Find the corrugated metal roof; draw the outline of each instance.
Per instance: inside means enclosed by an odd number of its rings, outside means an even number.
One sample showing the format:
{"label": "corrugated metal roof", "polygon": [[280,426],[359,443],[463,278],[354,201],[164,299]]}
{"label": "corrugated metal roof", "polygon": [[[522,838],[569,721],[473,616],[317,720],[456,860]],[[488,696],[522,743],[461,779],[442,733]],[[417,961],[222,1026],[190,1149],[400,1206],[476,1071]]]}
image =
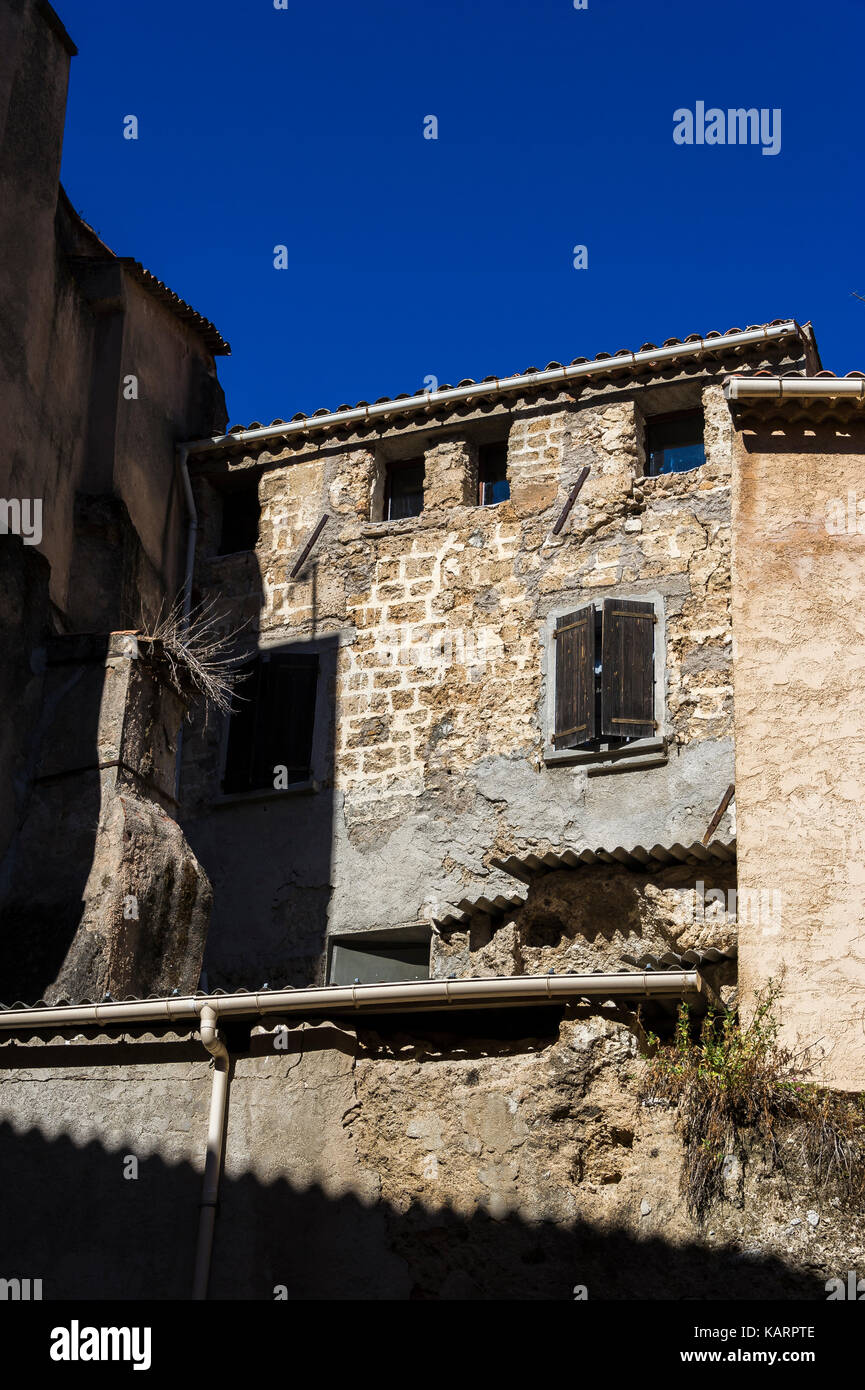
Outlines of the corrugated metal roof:
{"label": "corrugated metal roof", "polygon": [[493,866],[526,883],[530,883],[542,875],[564,869],[578,869],[599,864],[621,864],[633,871],[653,873],[677,863],[696,866],[711,862],[734,862],[736,858],[736,841],[724,842],[715,839],[706,847],[697,841],[687,846],[677,843],[666,846],[656,844],[650,850],[638,845],[630,849],[618,846],[610,850],[602,848],[578,851],[563,849],[497,858],[491,861]]}
{"label": "corrugated metal roof", "polygon": [[[566,364],[556,361],[548,362],[545,368],[531,366],[519,372],[476,379],[465,378],[455,384],[461,387],[490,383],[491,388],[505,378],[526,376],[526,389],[531,390],[531,375],[540,371],[556,369],[566,365],[575,366],[593,361],[598,363],[608,361],[610,365],[610,375],[630,370],[634,376],[652,377],[652,372],[644,367],[632,368],[627,360],[636,352],[650,351],[661,347],[668,348],[703,341],[706,345],[706,354],[712,353],[711,341],[732,334],[791,324],[790,338],[800,336],[801,331],[793,320],[780,318],[767,323],[748,325],[746,329],[733,327],[723,332],[714,329],[705,334],[693,333],[684,338],[669,338],[661,344],[645,343],[638,349],[620,349],[613,353],[598,352],[593,359],[579,357]],[[270,427],[306,419],[314,429],[316,417],[369,406],[371,402],[361,399],[354,406],[344,403],[334,409],[321,407],[310,413],[298,412],[288,421],[278,417],[270,422]],[[740,358],[756,351],[771,352],[771,346],[768,342],[764,344],[749,344],[734,348],[728,346],[721,350],[721,355],[728,359]],[[394,396],[381,396],[373,403],[380,404],[411,400],[429,394],[424,388],[412,393],[401,393]],[[261,421],[254,421],[246,425],[236,424],[229,427],[228,435],[264,427]],[[440,383],[437,390],[453,389],[449,383]],[[671,371],[671,363],[665,361],[663,371]]]}
{"label": "corrugated metal roof", "polygon": [[637,956],[630,954],[621,956],[622,963],[644,970],[657,970],[682,969],[696,966],[697,968],[737,959],[737,947],[724,950],[713,948],[688,950],[682,953],[668,951],[660,954],[648,952]]}
{"label": "corrugated metal roof", "polygon": [[436,925],[447,930],[466,924],[476,915],[484,914],[496,920],[508,915],[523,905],[526,899],[526,894],[499,895],[493,898],[482,896],[472,900],[463,898],[451,911],[432,918]]}
{"label": "corrugated metal roof", "polygon": [[213,323],[198,312],[139,262],[129,257],[117,257],[119,261],[138,283],[145,289],[169,308],[173,314],[194,328],[214,356],[230,354],[230,347]]}

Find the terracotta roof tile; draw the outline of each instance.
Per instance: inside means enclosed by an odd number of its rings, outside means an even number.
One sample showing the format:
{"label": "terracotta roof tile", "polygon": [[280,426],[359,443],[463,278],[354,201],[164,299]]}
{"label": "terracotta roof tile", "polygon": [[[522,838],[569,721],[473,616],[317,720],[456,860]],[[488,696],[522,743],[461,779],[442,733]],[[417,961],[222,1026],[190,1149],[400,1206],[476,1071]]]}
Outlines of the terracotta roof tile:
{"label": "terracotta roof tile", "polygon": [[[737,327],[730,328],[724,333],[714,330],[702,335],[694,333],[684,338],[668,338],[662,345],[667,348],[703,341],[710,345],[711,340],[725,337],[729,334],[780,326],[786,323],[791,323],[790,337],[795,336],[799,331],[794,320],[781,318],[762,324],[750,324],[745,331]],[[514,379],[521,376],[527,377],[544,370],[554,370],[565,364],[551,361],[545,369],[530,365],[519,372],[504,376],[486,376],[480,379],[464,378],[457,384],[463,387]],[[574,366],[586,364],[591,360],[599,363],[609,361],[614,371],[619,370],[618,362],[634,356],[633,350],[622,348],[613,353],[599,351],[592,360],[585,357],[576,357],[567,365]],[[386,404],[402,400],[409,400],[428,393],[421,389],[410,394],[404,392],[394,396],[380,396],[374,404]],[[298,412],[292,417],[292,421],[307,420],[313,421],[319,415],[334,413],[323,407],[312,413]],[[341,405],[337,409],[341,411],[366,407],[371,403],[363,399],[356,402],[355,406]],[[248,425],[232,425],[228,434],[260,427],[253,423]],[[653,343],[645,343],[637,351],[651,351],[658,346]],[[452,389],[452,383],[440,383],[437,389],[443,391]],[[731,347],[728,351],[732,357],[743,349]]]}
{"label": "terracotta roof tile", "polygon": [[211,321],[205,318],[139,262],[129,257],[116,258],[140,285],[163,303],[179,318],[194,328],[214,356],[230,355],[230,347]]}

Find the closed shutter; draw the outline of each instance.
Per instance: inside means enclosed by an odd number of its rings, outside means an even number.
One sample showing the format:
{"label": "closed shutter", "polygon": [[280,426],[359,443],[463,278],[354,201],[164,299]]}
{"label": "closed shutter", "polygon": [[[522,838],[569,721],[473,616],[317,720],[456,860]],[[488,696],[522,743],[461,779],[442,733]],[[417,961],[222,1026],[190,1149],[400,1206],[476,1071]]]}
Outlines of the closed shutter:
{"label": "closed shutter", "polygon": [[617,599],[605,599],[603,605],[602,636],[602,669],[601,732],[605,737],[646,737],[655,732],[654,707],[654,608],[651,603]]}
{"label": "closed shutter", "polygon": [[552,742],[556,749],[575,747],[593,740],[596,736],[594,685],[595,647],[594,608],[590,606],[557,619],[555,631],[555,725]]}

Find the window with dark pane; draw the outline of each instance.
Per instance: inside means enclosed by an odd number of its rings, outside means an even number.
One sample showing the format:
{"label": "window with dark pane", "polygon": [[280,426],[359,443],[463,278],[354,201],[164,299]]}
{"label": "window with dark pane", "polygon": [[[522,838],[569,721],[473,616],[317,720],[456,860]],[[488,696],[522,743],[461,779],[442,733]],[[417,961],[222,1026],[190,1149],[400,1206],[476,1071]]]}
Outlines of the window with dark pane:
{"label": "window with dark pane", "polygon": [[390,464],[387,470],[385,508],[385,519],[392,520],[416,516],[423,510],[423,500],[425,465],[423,456]]}
{"label": "window with dark pane", "polygon": [[274,786],[276,767],[286,767],[288,783],[304,782],[310,779],[316,693],[319,665],[317,654],[264,653],[247,664],[240,673],[245,677],[237,686],[236,709],[230,719],[223,789],[226,793],[249,791]]}
{"label": "window with dark pane", "polygon": [[510,488],[507,476],[507,441],[497,443],[482,445],[478,448],[478,458],[479,504],[483,506],[494,505],[510,498]]}
{"label": "window with dark pane", "polygon": [[689,471],[705,463],[704,426],[703,411],[697,410],[657,417],[648,420],[646,441],[647,471],[649,475]]}
{"label": "window with dark pane", "polygon": [[333,942],[328,983],[340,985],[409,981],[427,979],[430,975],[430,944],[428,940],[421,943],[371,942],[351,943],[340,941]]}
{"label": "window with dark pane", "polygon": [[222,521],[219,554],[225,555],[254,549],[258,540],[261,509],[259,499],[257,477],[222,489]]}

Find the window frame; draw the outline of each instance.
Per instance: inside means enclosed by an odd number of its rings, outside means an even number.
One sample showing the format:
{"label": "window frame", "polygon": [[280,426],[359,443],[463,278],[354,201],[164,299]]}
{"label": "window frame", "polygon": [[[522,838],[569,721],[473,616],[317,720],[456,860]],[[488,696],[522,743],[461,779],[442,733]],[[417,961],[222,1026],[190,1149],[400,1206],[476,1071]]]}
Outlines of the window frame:
{"label": "window frame", "polygon": [[[426,955],[426,975],[405,974],[390,982],[398,983],[416,980],[427,980],[432,978],[432,935],[425,932],[422,937],[414,933],[407,935],[402,929],[394,928],[389,931],[372,933],[337,932],[328,936],[327,947],[326,980],[329,985],[334,983],[335,966],[334,955],[337,950],[348,952],[354,951],[379,960],[395,959],[397,952],[408,952]],[[361,984],[374,982],[361,980]],[[345,983],[353,983],[353,978]]]}
{"label": "window frame", "polygon": [[[569,764],[598,765],[665,751],[669,735],[666,692],[666,635],[664,598],[659,591],[635,592],[630,589],[576,597],[555,606],[544,619],[542,652],[543,762],[549,765]],[[556,640],[554,634],[558,620],[578,609],[591,606],[597,612],[605,599],[652,604],[655,617],[654,642],[654,713],[657,726],[654,734],[624,743],[611,744],[607,735],[594,740],[600,747],[557,748],[552,740],[556,727]]]}
{"label": "window frame", "polygon": [[[509,444],[507,435],[503,440],[492,440],[477,444],[477,494],[476,503],[478,507],[487,508],[497,506],[510,499],[510,480],[508,468]],[[508,486],[508,496],[497,501],[485,502],[483,496],[485,481],[482,476],[482,450],[496,448],[503,450],[504,457],[504,479]]]}
{"label": "window frame", "polygon": [[[313,725],[308,778],[278,789],[272,786],[229,792],[223,789],[227,760],[231,715],[226,715],[222,720],[217,791],[210,801],[213,806],[235,805],[239,803],[284,798],[294,795],[319,792],[328,774],[330,728],[334,711],[329,707],[328,692],[336,676],[338,644],[294,640],[262,643],[248,649],[239,663],[243,665],[256,658],[284,655],[305,655],[318,657],[318,673],[313,710]],[[243,682],[238,688],[238,695],[243,697]]]}
{"label": "window frame", "polygon": [[[706,415],[704,407],[701,403],[691,407],[661,413],[654,415],[644,416],[643,441],[644,457],[644,477],[651,478],[677,476],[689,473],[694,473],[708,461],[705,440]],[[651,452],[649,445],[649,432],[654,426],[672,423],[693,416],[699,416],[702,422],[701,437],[704,455],[702,463],[695,465],[693,468],[663,473],[649,471]]]}
{"label": "window frame", "polygon": [[[425,452],[405,459],[390,460],[385,462],[385,469],[383,503],[383,521],[397,524],[403,522],[411,521],[422,515],[425,507],[426,457]],[[394,474],[419,465],[423,471],[421,491],[421,506],[419,511],[400,517],[393,517],[390,513],[392,498],[392,486]]]}
{"label": "window frame", "polygon": [[[222,479],[214,485],[219,498],[219,530],[216,542],[215,559],[220,560],[234,556],[254,554],[261,537],[261,518],[263,509],[259,491],[261,475],[259,471],[254,475],[242,479],[237,476]],[[225,508],[234,495],[247,491],[256,493],[258,512],[255,539],[252,545],[240,549],[224,550],[222,546],[225,527]]]}

